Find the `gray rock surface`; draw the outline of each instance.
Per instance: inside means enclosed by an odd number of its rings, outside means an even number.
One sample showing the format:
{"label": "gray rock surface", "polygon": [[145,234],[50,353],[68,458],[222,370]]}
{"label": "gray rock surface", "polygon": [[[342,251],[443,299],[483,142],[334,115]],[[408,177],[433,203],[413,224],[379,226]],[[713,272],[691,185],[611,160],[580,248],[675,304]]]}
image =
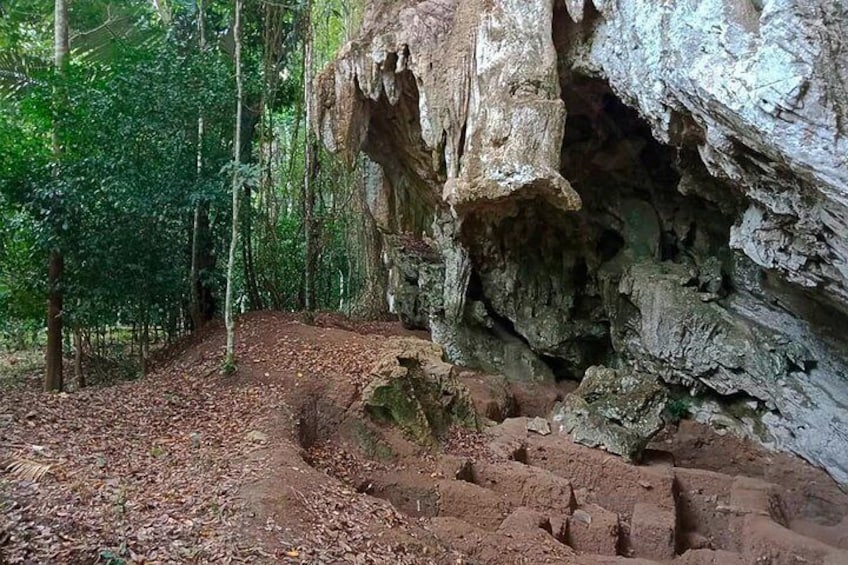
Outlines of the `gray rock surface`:
{"label": "gray rock surface", "polygon": [[429,328],[450,359],[513,379],[581,378],[589,366],[604,365],[660,375],[666,383],[691,389],[696,414],[778,449],[792,451],[827,469],[839,482],[848,483],[848,340],[844,335],[848,314],[848,7],[841,0],[683,0],[675,2],[636,0],[468,0],[371,1],[360,34],[316,80],[318,101],[314,125],[328,147],[351,160],[362,150],[380,167],[369,169],[368,203],[383,232],[428,242],[426,258],[410,245],[389,245],[393,307],[410,326]]}
{"label": "gray rock surface", "polygon": [[592,447],[599,447],[622,456],[627,460],[639,460],[646,445],[664,426],[662,415],[668,399],[665,389],[656,377],[643,373],[616,370],[601,366],[592,366],[586,370],[585,375],[578,389],[555,407],[552,416],[555,431],[562,434],[569,434],[576,442]]}
{"label": "gray rock surface", "polygon": [[527,423],[527,430],[541,435],[549,435],[551,432],[550,423],[544,418],[540,417],[536,417],[531,419]]}

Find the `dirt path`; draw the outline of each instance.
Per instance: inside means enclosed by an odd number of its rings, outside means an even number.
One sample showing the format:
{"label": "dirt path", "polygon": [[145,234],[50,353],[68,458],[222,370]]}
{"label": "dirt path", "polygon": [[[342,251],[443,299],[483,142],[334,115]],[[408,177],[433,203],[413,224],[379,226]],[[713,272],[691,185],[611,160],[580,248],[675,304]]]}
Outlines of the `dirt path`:
{"label": "dirt path", "polygon": [[[239,324],[239,375],[230,379],[216,372],[224,342],[221,331],[172,353],[175,357],[147,379],[68,395],[50,395],[24,390],[4,391],[0,404],[0,461],[26,461],[47,473],[37,481],[22,480],[12,473],[0,474],[0,563],[281,563],[588,563],[639,562],[712,563],[793,563],[796,557],[810,563],[848,563],[840,549],[848,547],[848,499],[824,474],[791,457],[779,456],[687,423],[657,442],[649,465],[634,468],[605,453],[527,431],[526,418],[515,417],[476,433],[453,428],[441,451],[424,451],[393,429],[364,425],[355,408],[373,362],[392,335],[411,335],[393,324],[353,324],[336,317],[318,317],[315,327],[301,324],[292,316],[262,313],[246,316]],[[489,397],[485,387],[473,391],[479,404],[499,420],[544,409],[562,390],[512,390],[510,403]],[[473,374],[464,377],[474,390]]]}

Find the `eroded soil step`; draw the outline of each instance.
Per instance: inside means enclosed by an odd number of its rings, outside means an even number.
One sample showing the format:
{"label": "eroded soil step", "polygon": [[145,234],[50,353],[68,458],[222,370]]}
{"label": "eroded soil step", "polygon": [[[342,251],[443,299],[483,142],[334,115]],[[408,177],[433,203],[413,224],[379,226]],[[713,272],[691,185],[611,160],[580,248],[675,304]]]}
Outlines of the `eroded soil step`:
{"label": "eroded soil step", "polygon": [[359,491],[387,500],[405,514],[415,518],[445,546],[468,556],[471,563],[644,563],[681,563],[686,565],[815,563],[848,564],[847,554],[836,546],[842,538],[837,525],[825,531],[806,525],[820,536],[837,541],[829,545],[788,529],[791,524],[783,504],[780,486],[759,479],[700,470],[673,467],[672,456],[655,458],[648,465],[634,466],[609,453],[575,444],[566,437],[527,432],[527,418],[513,418],[488,429],[480,452],[465,456],[442,454],[427,458],[427,464],[413,470],[411,457],[401,457],[402,465],[377,466],[359,486]]}
{"label": "eroded soil step", "polygon": [[792,531],[771,520],[768,516],[750,514],[745,517],[742,533],[743,545],[742,552],[745,563],[764,563],[770,565],[794,565],[802,563],[829,565],[848,565],[848,551],[834,547]]}
{"label": "eroded soil step", "polygon": [[515,418],[489,429],[492,450],[496,453],[522,461],[532,466],[544,469],[569,481],[576,492],[578,502],[590,502],[629,517],[637,503],[643,502],[670,509],[675,509],[674,474],[671,465],[636,466],[626,463],[619,457],[574,443],[564,436],[527,434],[525,418]]}
{"label": "eroded soil step", "polygon": [[553,516],[568,516],[576,509],[577,505],[571,482],[546,470],[513,461],[505,461],[496,463],[482,462],[474,463],[472,480],[477,484],[503,495],[515,506],[525,506],[539,510]]}
{"label": "eroded soil step", "polygon": [[[761,479],[693,469],[677,468],[667,463],[639,466],[630,465],[609,454],[577,445],[562,436],[542,436],[527,432],[525,418],[515,418],[488,430],[493,453],[509,462],[481,465],[481,469],[518,469],[522,464],[531,469],[540,468],[563,479],[571,485],[579,505],[564,522],[566,544],[586,552],[646,558],[660,562],[679,562],[694,565],[717,563],[848,563],[848,554],[840,545],[847,539],[842,528],[848,520],[836,525],[824,527],[804,522],[798,524],[802,531],[793,531],[781,498],[781,487]],[[589,529],[585,512],[593,507],[600,528]],[[617,530],[617,536],[603,533]],[[617,538],[617,546],[611,544]]]}
{"label": "eroded soil step", "polygon": [[460,519],[452,517],[441,517],[432,519],[427,527],[434,536],[447,546],[468,556],[472,563],[495,565],[537,564],[584,565],[659,565],[656,561],[579,553],[556,540],[548,530],[549,522],[538,513],[522,507],[506,518],[501,526],[494,532],[478,528]]}

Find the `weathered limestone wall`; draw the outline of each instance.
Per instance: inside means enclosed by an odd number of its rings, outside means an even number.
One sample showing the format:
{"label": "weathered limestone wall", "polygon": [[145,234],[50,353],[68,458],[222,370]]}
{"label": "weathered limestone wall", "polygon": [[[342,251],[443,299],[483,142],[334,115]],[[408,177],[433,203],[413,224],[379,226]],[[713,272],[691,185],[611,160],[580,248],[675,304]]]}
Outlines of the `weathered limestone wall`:
{"label": "weathered limestone wall", "polygon": [[319,100],[314,126],[328,147],[352,159],[361,150],[382,167],[369,185],[369,201],[387,238],[395,307],[408,324],[429,328],[453,361],[504,373],[508,378],[581,378],[589,366],[600,365],[659,376],[672,391],[689,391],[694,417],[800,455],[826,468],[839,482],[848,483],[848,342],[844,336],[848,312],[848,8],[839,0],[679,0],[671,3],[642,0],[407,0],[372,2],[361,33],[316,80]]}

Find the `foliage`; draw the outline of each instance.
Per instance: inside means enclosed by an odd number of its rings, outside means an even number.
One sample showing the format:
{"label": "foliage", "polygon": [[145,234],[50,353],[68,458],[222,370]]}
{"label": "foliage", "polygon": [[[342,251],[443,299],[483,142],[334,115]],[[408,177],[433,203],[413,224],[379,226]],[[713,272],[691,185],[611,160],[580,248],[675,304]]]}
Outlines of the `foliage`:
{"label": "foliage", "polygon": [[234,360],[230,358],[226,358],[223,363],[221,367],[221,374],[225,376],[231,376],[236,372],[237,368],[236,364]]}
{"label": "foliage", "polygon": [[[233,108],[232,1],[204,0],[202,17],[207,48],[199,49],[199,1],[97,0],[71,3],[71,64],[62,78],[51,72],[52,0],[4,0],[0,16],[0,340],[15,348],[34,344],[44,326],[47,250],[52,246],[61,249],[65,265],[63,282],[65,327],[88,333],[107,327],[132,327],[132,340],[140,341],[149,328],[162,328],[172,338],[190,328],[193,219],[199,206],[205,216],[201,243],[207,260],[199,271],[200,284],[211,292],[211,308],[222,305],[225,250],[229,243],[228,177],[232,172]],[[305,261],[302,179],[304,163],[303,42],[303,3],[287,5],[256,0],[245,0],[244,29],[245,93],[241,177],[247,179],[241,215],[244,228],[237,255],[236,302],[240,310],[267,308],[290,310],[302,308]],[[315,212],[319,245],[316,281],[318,309],[348,309],[362,285],[357,208],[351,204],[358,176],[322,151],[317,175]],[[312,2],[316,58],[322,65],[351,31],[361,9],[339,0]],[[53,124],[59,124],[61,154],[56,163],[51,152]],[[65,102],[57,109],[52,105],[57,90]],[[203,121],[203,136],[198,138],[198,118]]]}
{"label": "foliage", "polygon": [[666,407],[666,411],[669,421],[676,423],[689,416],[692,405],[691,400],[685,397],[682,397],[671,400]]}
{"label": "foliage", "polygon": [[22,458],[14,458],[9,461],[3,463],[2,468],[12,478],[16,480],[23,480],[31,482],[38,482],[51,471],[51,465],[38,462]]}
{"label": "foliage", "polygon": [[126,561],[120,556],[121,554],[120,549],[117,553],[110,550],[102,550],[99,554],[97,563],[105,565],[125,565]]}

